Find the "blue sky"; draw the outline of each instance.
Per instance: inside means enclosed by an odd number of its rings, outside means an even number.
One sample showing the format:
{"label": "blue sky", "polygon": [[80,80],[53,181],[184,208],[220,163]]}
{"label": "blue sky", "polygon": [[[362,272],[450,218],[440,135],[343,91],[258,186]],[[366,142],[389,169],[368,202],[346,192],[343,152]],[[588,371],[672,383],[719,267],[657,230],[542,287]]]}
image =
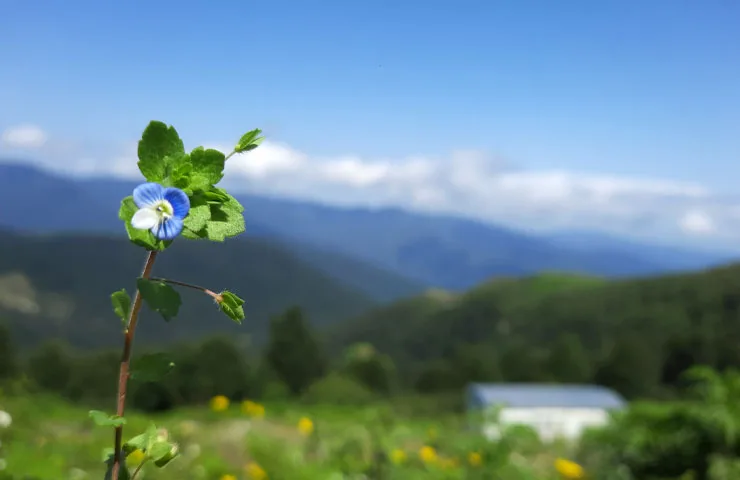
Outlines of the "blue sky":
{"label": "blue sky", "polygon": [[[81,157],[103,169],[129,154],[129,146],[151,118],[173,123],[188,142],[227,144],[247,128],[262,127],[274,145],[259,161],[270,162],[277,156],[282,170],[241,170],[249,184],[273,192],[340,202],[389,203],[443,210],[509,222],[510,206],[530,201],[524,223],[552,215],[532,198],[532,190],[567,188],[576,192],[559,209],[578,202],[578,195],[625,195],[625,182],[637,181],[640,202],[646,202],[645,182],[664,182],[658,192],[672,205],[660,211],[638,212],[618,227],[624,232],[647,220],[656,235],[676,237],[685,215],[711,215],[714,226],[727,219],[727,195],[734,196],[740,171],[740,3],[728,1],[653,0],[571,1],[349,2],[345,1],[197,2],[192,1],[60,2],[25,0],[0,5],[0,64],[0,131],[30,125],[44,131],[45,149],[24,155],[70,171]],[[619,204],[599,219],[600,212],[564,211],[556,227],[592,227],[624,217]],[[436,177],[460,176],[458,191],[481,191],[479,196],[441,193],[446,187],[429,179],[408,180],[424,168],[423,161],[436,166]],[[356,181],[347,192],[336,179],[356,167],[384,184],[383,188]],[[487,178],[504,192],[489,196],[486,185],[462,185],[474,177]],[[304,169],[286,180],[289,158],[302,158]],[[407,198],[397,192],[410,187],[431,191]],[[703,197],[702,204],[676,203],[674,199]],[[319,183],[307,165],[327,170]],[[18,143],[6,147],[6,154],[17,154]],[[501,177],[499,172],[529,172],[525,174]],[[526,189],[527,199],[511,197]],[[511,205],[501,207],[503,194]]]}

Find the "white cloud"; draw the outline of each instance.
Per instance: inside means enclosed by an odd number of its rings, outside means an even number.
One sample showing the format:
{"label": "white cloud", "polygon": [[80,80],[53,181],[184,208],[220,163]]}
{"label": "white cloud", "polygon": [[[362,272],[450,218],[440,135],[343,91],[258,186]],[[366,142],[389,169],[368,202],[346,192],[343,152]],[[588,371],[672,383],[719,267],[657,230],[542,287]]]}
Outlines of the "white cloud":
{"label": "white cloud", "polygon": [[47,141],[47,134],[38,126],[27,124],[10,127],[4,130],[0,136],[0,145],[9,149],[36,150],[44,146]]}
{"label": "white cloud", "polygon": [[[281,143],[266,140],[259,148],[244,155],[236,155],[228,161],[224,183],[233,191],[280,195],[342,205],[379,207],[396,206],[418,211],[456,214],[487,221],[499,222],[531,230],[561,228],[595,228],[624,234],[672,239],[702,233],[701,239],[740,240],[740,200],[721,198],[700,184],[668,180],[591,174],[561,170],[531,171],[513,168],[499,158],[474,151],[457,151],[445,156],[411,156],[400,158],[367,158],[357,155],[326,157],[313,156]],[[98,175],[107,174],[133,179],[140,178],[136,165],[136,141],[118,147],[74,148],[52,139],[45,143],[39,158],[43,166],[74,175]],[[213,143],[205,146],[227,151],[223,144]]]}
{"label": "white cloud", "polygon": [[680,227],[686,232],[692,234],[706,234],[714,232],[715,226],[713,219],[706,213],[700,210],[691,210],[686,212],[679,222]]}

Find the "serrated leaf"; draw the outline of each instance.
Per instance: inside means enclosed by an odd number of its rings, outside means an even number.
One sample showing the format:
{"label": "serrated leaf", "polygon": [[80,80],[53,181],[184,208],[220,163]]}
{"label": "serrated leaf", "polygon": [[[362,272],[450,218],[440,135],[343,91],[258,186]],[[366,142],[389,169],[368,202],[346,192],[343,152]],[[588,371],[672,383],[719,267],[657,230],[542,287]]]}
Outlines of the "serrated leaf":
{"label": "serrated leaf", "polygon": [[190,187],[195,191],[209,189],[223,178],[223,174],[225,162],[225,156],[222,152],[212,149],[205,149],[202,147],[198,147],[191,152],[190,157],[192,168],[191,182]]}
{"label": "serrated leaf", "polygon": [[178,313],[181,302],[181,298],[178,292],[165,282],[151,280],[140,277],[137,281],[137,287],[142,297],[149,308],[158,313],[167,321],[175,317]]}
{"label": "serrated leaf", "polygon": [[104,412],[96,410],[90,410],[89,413],[89,417],[99,426],[112,426],[117,427],[125,424],[126,422],[125,418],[115,415],[109,415]]}
{"label": "serrated leaf", "polygon": [[241,324],[242,320],[244,320],[245,316],[243,308],[245,301],[230,291],[225,291],[220,294],[221,301],[218,302],[219,308],[223,312],[236,323]]}
{"label": "serrated leaf", "polygon": [[159,240],[148,230],[141,230],[134,228],[131,224],[131,219],[138,209],[133,199],[133,196],[128,196],[122,200],[119,212],[119,218],[124,222],[127,233],[131,242],[148,250],[154,250],[161,251],[167,248],[173,242]]}
{"label": "serrated leaf", "polygon": [[130,313],[131,303],[131,299],[125,289],[114,292],[111,296],[111,300],[114,312],[121,320],[125,327],[128,320]]}
{"label": "serrated leaf", "polygon": [[206,229],[206,238],[213,241],[223,241],[227,238],[237,236],[245,231],[245,224],[243,212],[243,206],[234,198],[226,193],[227,201],[219,204],[215,203],[210,205],[211,215],[211,219],[207,222]]}
{"label": "serrated leaf", "polygon": [[183,143],[174,127],[165,125],[165,123],[157,121],[151,121],[144,131],[138,145],[138,167],[144,177],[150,182],[162,183],[168,175],[166,157],[175,157],[183,155],[185,152]]}
{"label": "serrated leaf", "polygon": [[146,382],[157,381],[164,377],[173,369],[175,365],[166,353],[155,353],[153,354],[147,354],[140,357],[135,360],[132,367],[131,379]]}
{"label": "serrated leaf", "polygon": [[196,233],[204,230],[211,217],[211,212],[210,205],[207,198],[204,194],[197,194],[190,198],[191,205],[189,213],[184,222],[184,227],[182,235],[188,238],[203,238],[197,235],[194,237],[189,235],[191,232]]}
{"label": "serrated leaf", "polygon": [[263,132],[259,129],[255,129],[244,134],[237,143],[234,149],[235,153],[243,153],[252,150],[256,148],[261,144],[265,137],[258,137]]}

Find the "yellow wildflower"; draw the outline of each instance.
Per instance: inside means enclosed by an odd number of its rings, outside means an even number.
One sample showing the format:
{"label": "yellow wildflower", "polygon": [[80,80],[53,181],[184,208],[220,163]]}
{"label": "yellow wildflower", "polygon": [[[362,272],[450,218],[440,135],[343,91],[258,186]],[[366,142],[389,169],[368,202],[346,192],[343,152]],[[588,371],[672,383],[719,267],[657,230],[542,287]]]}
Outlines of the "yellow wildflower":
{"label": "yellow wildflower", "polygon": [[248,400],[244,400],[241,405],[241,410],[244,414],[254,418],[260,418],[264,417],[265,411],[264,406],[258,403]]}
{"label": "yellow wildflower", "polygon": [[227,410],[229,406],[229,399],[225,396],[221,395],[217,395],[211,399],[210,403],[210,407],[212,411],[217,412],[221,412]]}
{"label": "yellow wildflower", "polygon": [[260,465],[255,462],[250,462],[245,468],[246,473],[248,479],[253,480],[267,480],[268,476],[266,472]]}
{"label": "yellow wildflower", "polygon": [[302,417],[299,421],[297,427],[300,433],[305,436],[309,436],[313,433],[314,429],[314,425],[310,418]]}
{"label": "yellow wildflower", "polygon": [[139,449],[136,449],[129,454],[126,458],[127,463],[134,465],[139,465],[143,461],[146,456],[144,452]]}
{"label": "yellow wildflower", "polygon": [[554,463],[555,468],[560,474],[563,478],[570,479],[581,479],[585,477],[585,473],[583,468],[578,464],[572,461],[562,458],[558,458]]}
{"label": "yellow wildflower", "polygon": [[434,463],[437,459],[437,452],[433,447],[429,446],[423,446],[419,451],[419,458],[425,463]]}
{"label": "yellow wildflower", "polygon": [[470,452],[468,455],[468,463],[472,466],[476,467],[481,465],[482,463],[482,457],[480,453],[478,452]]}
{"label": "yellow wildflower", "polygon": [[397,465],[404,463],[407,459],[407,456],[405,451],[401,449],[394,449],[391,453],[390,457],[392,462],[393,463]]}
{"label": "yellow wildflower", "polygon": [[233,475],[229,474],[225,474],[220,477],[220,480],[237,480],[237,477]]}

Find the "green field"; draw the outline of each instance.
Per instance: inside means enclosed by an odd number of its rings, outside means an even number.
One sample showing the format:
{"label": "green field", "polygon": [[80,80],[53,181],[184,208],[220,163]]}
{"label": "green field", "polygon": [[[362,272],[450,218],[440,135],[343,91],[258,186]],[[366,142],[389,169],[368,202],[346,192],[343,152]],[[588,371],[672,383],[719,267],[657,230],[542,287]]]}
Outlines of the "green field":
{"label": "green field", "polygon": [[[169,479],[252,479],[315,480],[359,478],[362,473],[372,478],[403,479],[534,479],[543,480],[561,478],[554,467],[557,455],[568,455],[565,446],[545,448],[527,432],[510,431],[502,442],[490,443],[466,427],[462,418],[455,416],[413,419],[396,417],[388,407],[326,407],[284,403],[264,405],[264,417],[250,415],[241,404],[233,403],[224,411],[216,412],[208,406],[174,411],[160,416],[128,415],[125,431],[125,439],[142,431],[153,422],[179,443],[181,456],[162,470],[147,465],[136,478]],[[2,397],[0,407],[12,415],[13,423],[0,431],[0,457],[6,461],[6,471],[18,478],[59,479],[102,479],[104,475],[103,450],[112,445],[113,429],[96,426],[87,416],[87,411],[49,396]],[[297,426],[303,417],[311,420],[313,431],[308,435]],[[127,463],[134,469],[137,463],[134,454]]]}

